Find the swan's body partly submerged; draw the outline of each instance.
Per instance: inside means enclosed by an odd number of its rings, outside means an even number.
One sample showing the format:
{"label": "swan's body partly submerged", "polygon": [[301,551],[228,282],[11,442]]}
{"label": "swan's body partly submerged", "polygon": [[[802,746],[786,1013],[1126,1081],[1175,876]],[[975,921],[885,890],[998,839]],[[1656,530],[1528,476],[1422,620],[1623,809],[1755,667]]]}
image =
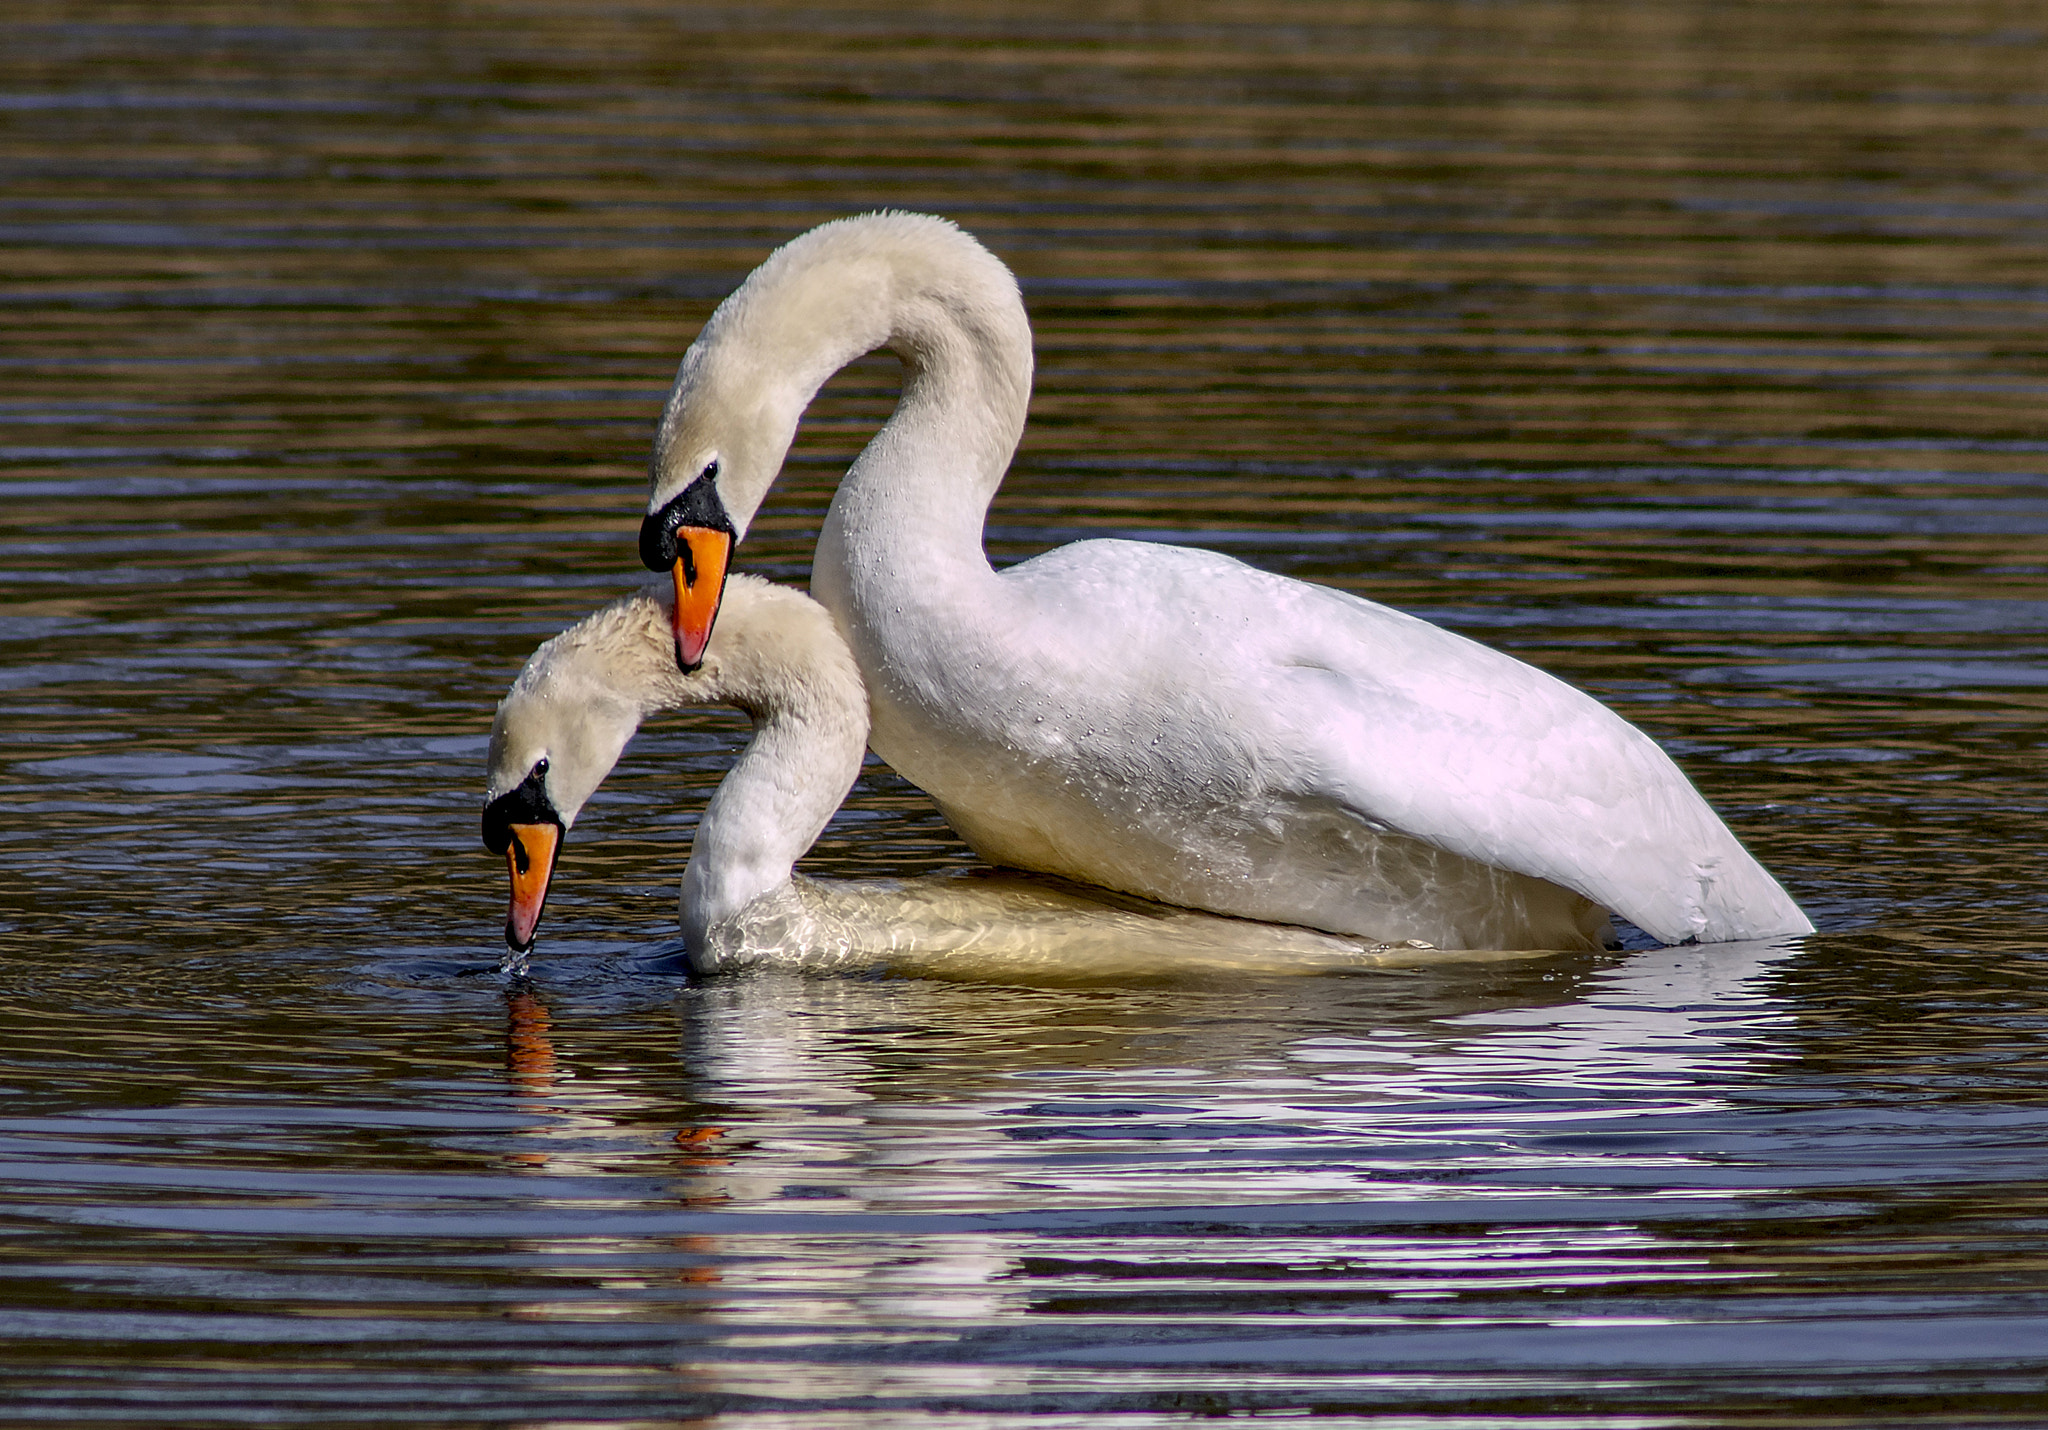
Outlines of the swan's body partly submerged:
{"label": "swan's body partly submerged", "polygon": [[814,841],[857,777],[866,748],[867,702],[860,674],[825,610],[800,593],[735,574],[716,635],[692,673],[680,672],[672,652],[672,613],[664,592],[649,589],[615,601],[538,649],[498,708],[491,738],[484,821],[486,843],[509,858],[513,894],[506,936],[515,951],[530,948],[562,838],[643,719],[663,709],[727,703],[751,713],[755,732],[701,817],[682,885],[683,924],[687,954],[699,972],[764,964],[818,970],[878,967],[969,976],[1165,974],[1206,971],[1314,971],[1434,960],[1437,951],[1406,945],[1374,946],[1305,928],[1279,926],[1086,894],[1022,877],[988,873],[899,880],[819,881],[792,875],[792,864]]}
{"label": "swan's body partly submerged", "polygon": [[1077,542],[997,573],[980,544],[984,516],[1022,433],[1032,371],[1031,332],[1011,273],[973,239],[942,219],[886,213],[825,224],[779,249],[717,310],[684,358],[658,434],[642,556],[656,570],[675,570],[675,659],[694,663],[714,622],[727,559],[778,473],[802,412],[826,378],[857,355],[888,346],[905,364],[901,402],[840,483],[817,546],[812,589],[835,617],[868,683],[874,750],[932,798],[984,858],[1193,907],[1441,947],[1588,947],[1605,939],[1610,909],[1666,942],[1766,938],[1813,928],[1653,741],[1590,697],[1519,661],[1387,607],[1194,549],[1120,541]]}

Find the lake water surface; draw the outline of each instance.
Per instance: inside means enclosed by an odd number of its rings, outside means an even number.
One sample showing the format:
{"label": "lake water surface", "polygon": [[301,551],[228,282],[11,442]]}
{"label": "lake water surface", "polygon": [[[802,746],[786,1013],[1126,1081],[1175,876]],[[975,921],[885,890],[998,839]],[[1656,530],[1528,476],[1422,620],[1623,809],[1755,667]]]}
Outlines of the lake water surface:
{"label": "lake water surface", "polygon": [[[1264,1414],[1389,1427],[2042,1424],[2048,1396],[2048,23],[2035,3],[1449,3],[618,3],[20,0],[0,22],[0,1193],[0,1423],[141,1425],[1152,1426]],[[529,983],[497,975],[504,872],[476,837],[492,704],[534,643],[632,583],[648,441],[677,358],[711,306],[775,244],[822,219],[888,204],[957,218],[1019,272],[1041,344],[1031,430],[987,531],[999,563],[1088,534],[1184,541],[1393,603],[1510,650],[1596,692],[1661,739],[1822,928],[1804,941],[1298,979],[1056,987],[777,976],[694,982],[675,970],[675,888],[696,814],[744,732],[737,716],[666,722],[644,732],[570,844]],[[894,400],[894,361],[864,360],[828,388],[741,562],[800,583],[833,480]],[[972,865],[920,793],[873,766],[807,867],[826,877]]]}

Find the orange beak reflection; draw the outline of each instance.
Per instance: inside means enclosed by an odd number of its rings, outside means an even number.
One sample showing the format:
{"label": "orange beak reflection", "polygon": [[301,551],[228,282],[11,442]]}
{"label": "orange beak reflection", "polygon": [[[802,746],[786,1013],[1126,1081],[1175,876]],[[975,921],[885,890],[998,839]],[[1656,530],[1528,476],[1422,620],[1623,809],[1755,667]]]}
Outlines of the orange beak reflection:
{"label": "orange beak reflection", "polygon": [[733,536],[728,532],[702,527],[681,527],[675,533],[677,556],[673,569],[675,588],[674,629],[678,664],[686,674],[701,664],[719,608],[733,544]]}
{"label": "orange beak reflection", "polygon": [[511,824],[507,856],[511,894],[505,933],[506,942],[513,951],[522,953],[531,948],[562,839],[562,827],[553,823]]}

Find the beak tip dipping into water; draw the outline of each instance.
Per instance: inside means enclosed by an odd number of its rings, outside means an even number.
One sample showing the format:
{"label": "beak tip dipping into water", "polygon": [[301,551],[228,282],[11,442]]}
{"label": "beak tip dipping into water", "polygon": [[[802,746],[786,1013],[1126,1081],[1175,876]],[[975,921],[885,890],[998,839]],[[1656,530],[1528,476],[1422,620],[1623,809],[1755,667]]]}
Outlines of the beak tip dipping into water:
{"label": "beak tip dipping into water", "polygon": [[532,948],[561,841],[560,826],[543,823],[514,825],[506,852],[511,894],[505,929],[506,946],[515,953],[524,954]]}

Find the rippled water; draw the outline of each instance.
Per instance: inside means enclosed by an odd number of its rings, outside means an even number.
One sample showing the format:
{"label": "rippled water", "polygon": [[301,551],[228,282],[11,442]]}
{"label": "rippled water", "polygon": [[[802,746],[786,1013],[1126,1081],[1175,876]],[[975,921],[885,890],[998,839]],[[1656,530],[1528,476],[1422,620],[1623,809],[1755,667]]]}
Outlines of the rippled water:
{"label": "rippled water", "polygon": [[[2048,959],[2043,715],[2048,703],[2048,26],[2033,3],[1395,3],[800,5],[23,3],[0,18],[0,679],[7,797],[0,843],[0,1423],[1156,1425],[1259,1411],[1398,1425],[2035,1424],[2048,1414]],[[710,306],[774,244],[821,219],[886,203],[957,217],[1019,271],[1041,342],[1031,433],[988,530],[999,561],[1106,532],[1191,542],[1398,604],[1510,649],[1594,690],[1661,738],[1822,925],[1807,941],[1290,980],[1071,988],[766,977],[692,984],[672,968],[675,886],[695,813],[741,733],[735,718],[650,729],[577,829],[530,986],[495,974],[502,872],[475,835],[489,709],[532,644],[631,582],[647,440],[677,356]],[[800,581],[833,479],[893,399],[894,365],[869,359],[830,387],[743,559]],[[812,861],[826,876],[970,864],[921,795],[874,767]]]}

